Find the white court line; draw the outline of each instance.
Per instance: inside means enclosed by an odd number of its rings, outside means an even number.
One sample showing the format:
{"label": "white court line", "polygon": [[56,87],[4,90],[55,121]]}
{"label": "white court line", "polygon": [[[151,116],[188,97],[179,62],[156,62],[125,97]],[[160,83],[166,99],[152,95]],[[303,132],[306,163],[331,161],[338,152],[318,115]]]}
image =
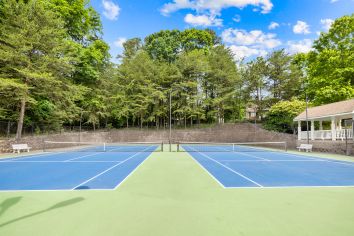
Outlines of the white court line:
{"label": "white court line", "polygon": [[137,153],[135,153],[135,154],[131,156],[119,163],[113,166],[98,174],[87,180],[72,188],[72,190],[74,190],[80,186],[87,183],[96,178],[107,172],[120,165],[131,159],[136,156],[140,154],[147,149],[147,148],[142,151]]}
{"label": "white court line", "polygon": [[325,162],[322,160],[230,160],[224,159],[226,160],[219,160],[217,161],[233,162]]}
{"label": "white court line", "polygon": [[259,159],[263,161],[270,161],[272,160],[260,157],[250,154],[239,152],[235,152],[237,151],[233,152],[233,153],[237,153],[245,156],[248,156]]}
{"label": "white court line", "polygon": [[[4,163],[67,163],[67,161],[15,161],[17,162],[9,161],[1,161]],[[117,163],[122,161],[71,161],[68,163]]]}
{"label": "white court line", "polygon": [[210,160],[213,161],[218,164],[222,166],[228,170],[232,172],[249,181],[260,187],[264,187],[262,185],[256,182],[244,175],[234,170],[219,162],[215,160],[209,156],[194,149],[196,151]]}
{"label": "white court line", "polygon": [[96,152],[98,153],[89,154],[82,156],[77,157],[70,159],[62,161],[64,162],[68,162],[79,159],[90,156],[99,155],[97,154],[101,154],[104,152]]}
{"label": "white court line", "polygon": [[279,153],[283,155],[293,156],[294,157],[307,159],[312,160],[320,160],[324,162],[327,162],[339,164],[351,166],[354,166],[354,162],[352,162],[341,160],[332,160],[327,158],[323,158],[314,156],[305,156],[300,154],[296,154],[283,152],[276,152],[274,153]]}
{"label": "white court line", "polygon": [[331,185],[315,186],[307,185],[303,186],[299,185],[300,186],[272,186],[254,187],[225,187],[225,189],[290,189],[295,188],[293,189],[300,188],[354,188],[354,185],[345,185],[339,186],[341,185],[337,185],[329,186]]}
{"label": "white court line", "polygon": [[[226,187],[222,185],[223,189],[230,189],[229,192],[233,189],[237,190],[248,189],[252,189],[265,191],[268,189],[289,189],[314,188],[354,188],[354,185],[345,185],[341,186],[337,185],[331,186],[283,186],[255,187]],[[72,189],[52,189],[44,190],[38,189],[40,190],[20,190],[14,189],[16,190],[0,190],[0,192],[4,192],[4,193],[8,192],[12,193],[17,192],[61,192],[72,191]],[[96,188],[94,189],[83,189],[79,191],[113,191],[116,189],[110,188]]]}
{"label": "white court line", "polygon": [[[17,160],[28,159],[32,158],[43,157],[53,155],[65,153],[66,152],[52,152],[48,153],[44,153],[42,154],[40,153],[36,154],[32,154],[24,156],[19,156],[4,158],[0,158],[0,163],[3,160],[15,161]],[[66,153],[68,153],[67,151]]]}
{"label": "white court line", "polygon": [[[133,148],[133,149],[137,147],[138,146],[119,146],[121,147],[114,148],[106,151],[106,152],[110,152],[124,148],[129,148],[127,149],[132,148]],[[139,150],[130,150],[128,151],[121,151],[124,152],[136,152]],[[153,145],[151,145],[149,146],[142,151],[144,151],[148,148],[153,147]],[[145,144],[144,146],[146,146]],[[106,147],[107,149],[107,146]]]}
{"label": "white court line", "polygon": [[202,165],[191,155],[193,154],[191,154],[187,151],[188,154],[192,160],[200,166],[207,174],[219,184],[222,188],[227,188],[214,176]]}
{"label": "white court line", "polygon": [[134,170],[133,170],[120,182],[113,188],[113,190],[117,189],[120,185],[121,187],[121,184],[127,180],[140,166],[141,165],[148,159],[152,152],[139,164],[139,165],[134,168]]}
{"label": "white court line", "polygon": [[216,147],[219,149],[225,150],[229,153],[237,153],[245,156],[249,156],[255,158],[266,161],[269,161],[269,159],[264,158],[249,154],[241,152],[235,151],[230,151],[226,149],[220,147]]}
{"label": "white court line", "polygon": [[[296,154],[289,153],[285,152],[270,151],[268,152],[274,153],[278,153],[282,155],[286,155],[298,158],[302,158],[312,160],[316,160],[326,162],[334,163],[351,166],[354,166],[354,162],[352,163],[347,161],[337,160],[331,160],[327,158],[322,158],[314,156],[307,156]],[[273,161],[273,160],[262,158],[254,155],[248,154],[242,152],[238,152],[234,151],[233,153],[238,153],[247,156],[256,157],[254,158],[263,159],[269,161]],[[225,148],[224,150],[226,150]]]}

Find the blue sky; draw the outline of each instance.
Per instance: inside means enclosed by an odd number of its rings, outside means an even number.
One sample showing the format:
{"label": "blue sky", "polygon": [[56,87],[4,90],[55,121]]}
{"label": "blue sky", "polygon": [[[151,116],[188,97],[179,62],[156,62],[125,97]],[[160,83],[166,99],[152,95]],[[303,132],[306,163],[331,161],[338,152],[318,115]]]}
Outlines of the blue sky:
{"label": "blue sky", "polygon": [[335,18],[354,13],[354,0],[91,0],[91,5],[100,13],[103,25],[103,38],[111,47],[110,51],[113,57],[122,52],[122,43],[127,39],[137,37],[143,38],[150,34],[161,30],[172,29],[185,29],[193,27],[200,28],[210,28],[216,31],[223,41],[235,53],[235,59],[245,58],[247,59],[263,55],[275,49],[284,48],[290,53],[305,52],[310,50],[313,40],[317,38],[320,32],[326,31]]}

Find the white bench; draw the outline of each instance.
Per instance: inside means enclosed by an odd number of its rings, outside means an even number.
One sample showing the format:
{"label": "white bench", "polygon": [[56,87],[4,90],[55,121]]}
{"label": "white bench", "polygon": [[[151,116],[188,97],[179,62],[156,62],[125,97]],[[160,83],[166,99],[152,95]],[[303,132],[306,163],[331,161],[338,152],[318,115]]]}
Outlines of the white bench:
{"label": "white bench", "polygon": [[13,153],[16,153],[14,152],[20,153],[21,150],[27,150],[28,153],[31,148],[32,147],[30,147],[26,144],[12,144]]}
{"label": "white bench", "polygon": [[307,152],[312,152],[312,146],[314,145],[310,144],[302,144],[298,147],[296,148],[300,151],[303,150]]}

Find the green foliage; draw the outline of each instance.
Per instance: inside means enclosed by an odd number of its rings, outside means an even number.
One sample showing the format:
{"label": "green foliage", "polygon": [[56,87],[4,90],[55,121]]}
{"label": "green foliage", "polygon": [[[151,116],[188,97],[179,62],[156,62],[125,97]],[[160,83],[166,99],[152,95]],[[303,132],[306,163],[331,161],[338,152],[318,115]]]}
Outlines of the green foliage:
{"label": "green foliage", "polygon": [[76,56],[75,71],[73,74],[73,78],[76,83],[84,84],[90,86],[95,85],[100,78],[101,74],[106,67],[109,57],[109,52],[108,54],[109,47],[104,41],[100,40],[96,40],[92,42],[92,43],[85,47],[79,44],[74,45],[77,52]]}
{"label": "green foliage", "polygon": [[59,129],[64,124],[86,123],[95,127],[117,127],[133,125],[153,125],[161,128],[169,122],[169,96],[172,96],[172,122],[177,125],[208,123],[221,123],[242,120],[247,106],[256,107],[258,117],[268,116],[265,126],[270,129],[285,132],[292,131],[292,118],[305,107],[303,102],[292,98],[305,99],[305,90],[314,104],[322,104],[354,97],[353,79],[354,75],[354,44],[353,39],[354,15],[347,16],[337,19],[328,33],[323,33],[314,44],[314,50],[308,54],[288,55],[284,49],[275,51],[264,57],[259,57],[246,63],[236,64],[232,52],[224,45],[214,31],[207,29],[163,30],[147,36],[143,41],[138,38],[129,39],[123,45],[124,51],[118,57],[122,62],[118,65],[110,64],[109,45],[101,39],[102,27],[98,13],[84,0],[0,0],[0,118],[4,120],[32,123],[39,122]]}
{"label": "green foliage", "polygon": [[150,35],[145,38],[145,49],[153,59],[170,63],[176,60],[180,52],[186,52],[196,50],[203,50],[206,52],[215,45],[219,43],[219,40],[213,31],[209,30],[188,29],[184,31],[174,30],[163,30],[156,33]]}
{"label": "green foliage", "polygon": [[267,77],[269,90],[272,94],[274,101],[284,100],[288,100],[297,95],[299,90],[301,86],[302,79],[301,72],[298,67],[294,66],[292,62],[292,58],[289,54],[285,53],[284,49],[273,52],[268,56],[266,64],[266,70],[265,74]]}
{"label": "green foliage", "polygon": [[65,28],[66,28],[68,33],[73,40],[82,43],[93,40],[98,39],[98,35],[102,32],[102,27],[99,15],[91,6],[88,6],[88,2],[85,0],[51,0],[46,2],[51,10],[58,13],[61,18],[63,19]]}
{"label": "green foliage", "polygon": [[201,50],[207,50],[214,46],[216,41],[215,34],[212,33],[212,31],[193,29],[188,29],[182,32],[181,31],[180,38],[181,46],[183,51],[190,51],[198,49]]}
{"label": "green foliage", "polygon": [[280,132],[285,132],[292,133],[293,131],[293,119],[298,115],[305,110],[306,106],[306,102],[297,100],[298,99],[294,99],[290,101],[281,101],[272,106],[267,114],[267,117],[264,126],[267,129]]}
{"label": "green foliage", "polygon": [[164,30],[150,35],[145,38],[145,49],[154,60],[158,60],[162,61],[171,62],[175,61],[177,57],[177,55],[181,46],[180,39],[180,31],[176,30]]}
{"label": "green foliage", "polygon": [[[44,2],[38,1],[27,1],[29,2],[10,0],[3,1],[2,10],[3,14],[1,19],[0,32],[0,72],[2,88],[6,88],[13,87],[10,104],[17,103],[16,111],[19,107],[23,113],[26,109],[32,109],[36,111],[38,102],[46,100],[56,104],[57,114],[59,119],[63,119],[63,109],[70,113],[73,111],[67,110],[72,107],[74,101],[70,100],[73,96],[68,94],[80,92],[80,88],[73,85],[69,79],[64,76],[72,71],[72,49],[67,37],[66,31],[63,28],[63,23],[54,12],[48,11]],[[5,93],[4,96],[11,96],[11,93]],[[23,122],[21,115],[19,122]]]}
{"label": "green foliage", "polygon": [[354,14],[351,15],[342,17],[336,20],[331,27],[328,33],[322,33],[318,40],[314,41],[314,51],[308,54],[308,63],[307,61],[309,78],[308,83],[308,90],[310,97],[316,105],[329,103],[348,99],[354,97],[354,39],[353,35],[354,29]]}
{"label": "green foliage", "polygon": [[[106,43],[94,37],[94,32],[98,32],[100,24],[91,8],[85,8],[86,1],[55,1],[51,2],[45,1],[29,1],[3,0],[0,9],[0,69],[1,111],[3,118],[11,120],[16,117],[19,123],[30,122],[48,123],[53,127],[57,127],[66,122],[70,123],[78,119],[80,110],[77,106],[89,89],[81,84],[90,84],[94,81],[99,80],[100,72],[103,71],[108,59],[108,47]],[[18,138],[21,133],[21,125],[18,131]],[[75,13],[79,14],[74,16],[69,14]],[[82,21],[83,17],[88,21]]]}

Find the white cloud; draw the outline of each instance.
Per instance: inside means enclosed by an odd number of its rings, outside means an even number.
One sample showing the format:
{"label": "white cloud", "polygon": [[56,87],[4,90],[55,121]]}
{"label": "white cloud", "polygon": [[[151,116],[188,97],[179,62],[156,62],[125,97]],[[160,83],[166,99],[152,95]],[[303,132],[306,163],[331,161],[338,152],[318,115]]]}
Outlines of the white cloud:
{"label": "white cloud", "polygon": [[276,28],[280,26],[277,22],[271,22],[269,26],[267,26],[269,27],[267,28],[271,30]]}
{"label": "white cloud", "polygon": [[222,9],[232,7],[243,8],[249,5],[255,6],[261,9],[261,13],[269,13],[273,6],[271,0],[173,0],[173,2],[165,3],[160,12],[164,15],[167,15],[173,12],[183,9],[192,9],[198,12],[206,11],[212,14],[219,14]]}
{"label": "white cloud", "polygon": [[127,41],[127,39],[123,37],[119,37],[115,42],[114,40],[114,45],[119,48],[123,48],[123,44]]}
{"label": "white cloud", "polygon": [[338,1],[340,0],[332,0],[329,2],[334,3]]}
{"label": "white cloud", "polygon": [[234,29],[230,28],[225,30],[224,30],[221,35],[222,38],[224,42],[232,44],[247,45],[254,45],[252,46],[258,45],[259,47],[263,47],[269,49],[271,49],[281,45],[281,41],[276,38],[276,34],[268,33],[263,33],[262,31],[258,30],[253,30],[248,32],[244,30],[238,29]]}
{"label": "white cloud", "polygon": [[310,51],[311,51],[312,47],[313,41],[309,39],[302,39],[304,40],[296,41],[289,41],[287,42],[288,48],[289,49],[287,49],[290,54],[302,53],[306,53]]}
{"label": "white cloud", "polygon": [[237,60],[242,60],[243,58],[247,58],[253,56],[265,56],[267,53],[267,51],[260,49],[244,46],[231,45],[230,47],[229,47],[232,52],[234,55],[234,59]]}
{"label": "white cloud", "polygon": [[227,43],[234,54],[235,59],[238,60],[245,58],[256,56],[266,56],[267,52],[281,45],[281,40],[277,39],[276,34],[269,33],[265,33],[260,30],[247,31],[240,29],[235,29],[229,28],[222,32],[221,36],[224,42]]}
{"label": "white cloud", "polygon": [[322,26],[323,29],[327,32],[330,28],[331,26],[334,22],[334,20],[330,19],[321,19],[320,22]]}
{"label": "white cloud", "polygon": [[197,15],[187,14],[184,19],[185,22],[191,25],[196,26],[206,26],[204,27],[211,26],[222,26],[222,19],[218,18],[215,16],[201,15]]}
{"label": "white cloud", "polygon": [[236,15],[232,18],[233,20],[233,21],[237,22],[237,23],[241,21],[241,16],[240,15]]}
{"label": "white cloud", "polygon": [[296,25],[294,25],[293,30],[294,33],[297,34],[309,34],[310,32],[310,28],[308,24],[306,22],[302,21],[297,21]]}
{"label": "white cloud", "polygon": [[108,19],[112,20],[116,20],[118,17],[120,11],[120,7],[116,4],[110,0],[102,0],[103,7],[104,9],[103,13]]}

